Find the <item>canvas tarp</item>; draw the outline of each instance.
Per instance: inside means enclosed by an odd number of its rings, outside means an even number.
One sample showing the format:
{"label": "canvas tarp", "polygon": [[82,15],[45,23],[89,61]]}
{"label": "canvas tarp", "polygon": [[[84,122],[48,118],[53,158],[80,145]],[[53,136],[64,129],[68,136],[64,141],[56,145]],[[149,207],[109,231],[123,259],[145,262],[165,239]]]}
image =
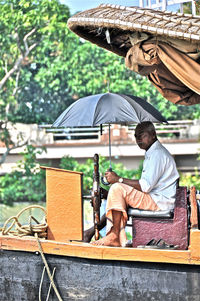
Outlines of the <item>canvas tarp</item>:
{"label": "canvas tarp", "polygon": [[162,95],[173,103],[185,105],[200,104],[200,16],[186,15],[175,12],[160,11],[147,8],[129,7],[107,4],[103,4],[95,8],[81,12],[72,17],[68,21],[68,25],[70,29],[81,37],[99,46],[126,58],[126,65],[132,70],[148,77]]}
{"label": "canvas tarp", "polygon": [[149,40],[135,43],[132,39],[132,44],[134,44],[129,50],[125,59],[126,66],[130,69],[142,75],[147,76],[149,80],[153,83],[160,93],[167,99],[176,104],[189,105],[200,103],[200,66],[197,61],[192,58],[198,59],[198,45],[191,43],[190,48],[188,43],[186,44],[179,42],[176,46],[182,49],[182,52],[177,48],[173,47],[169,44],[157,40]]}

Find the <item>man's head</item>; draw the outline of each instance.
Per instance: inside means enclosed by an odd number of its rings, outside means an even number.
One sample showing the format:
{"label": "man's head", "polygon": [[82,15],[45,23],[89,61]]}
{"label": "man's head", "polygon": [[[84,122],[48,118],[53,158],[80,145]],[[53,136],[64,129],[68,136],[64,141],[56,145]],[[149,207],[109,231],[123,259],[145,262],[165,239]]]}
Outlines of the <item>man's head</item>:
{"label": "man's head", "polygon": [[138,145],[141,149],[145,149],[147,151],[150,147],[157,139],[156,133],[154,125],[150,121],[146,121],[139,124],[137,126],[135,130],[135,135],[136,141]]}

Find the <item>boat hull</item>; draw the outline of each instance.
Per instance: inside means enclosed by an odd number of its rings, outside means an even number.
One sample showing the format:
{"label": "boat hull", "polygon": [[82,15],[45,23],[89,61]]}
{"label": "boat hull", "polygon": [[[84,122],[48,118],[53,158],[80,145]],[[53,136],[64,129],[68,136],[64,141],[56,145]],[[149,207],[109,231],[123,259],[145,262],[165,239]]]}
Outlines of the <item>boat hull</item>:
{"label": "boat hull", "polygon": [[[162,263],[137,262],[123,261],[101,260],[53,255],[45,255],[51,271],[56,267],[55,276],[55,282],[63,301],[68,300],[72,301],[75,300],[100,301],[105,300],[113,301],[120,300],[126,301],[139,300],[145,300],[167,301],[171,300],[192,301],[200,300],[199,292],[200,272],[198,265],[190,265]],[[35,253],[19,251],[0,250],[0,301],[18,301],[22,300],[27,301],[38,301],[39,295],[39,288],[44,265],[41,256]],[[49,284],[49,280],[46,273],[41,288],[42,300],[46,300]],[[49,300],[58,300],[52,288]]]}

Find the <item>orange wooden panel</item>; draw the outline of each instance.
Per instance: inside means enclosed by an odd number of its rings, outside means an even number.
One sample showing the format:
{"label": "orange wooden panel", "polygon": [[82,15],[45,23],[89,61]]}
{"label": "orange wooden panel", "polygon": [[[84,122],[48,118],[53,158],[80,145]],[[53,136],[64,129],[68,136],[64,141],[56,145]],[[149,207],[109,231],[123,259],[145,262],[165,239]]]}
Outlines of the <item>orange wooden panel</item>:
{"label": "orange wooden panel", "polygon": [[48,234],[48,239],[55,240],[59,242],[64,242],[71,239],[83,240],[83,215],[82,192],[82,173],[75,172],[58,169],[46,168],[46,181],[47,203],[47,212]]}
{"label": "orange wooden panel", "polygon": [[191,253],[191,259],[197,261],[197,259],[200,263],[200,230],[195,230],[191,229],[190,234],[190,244],[189,249]]}
{"label": "orange wooden panel", "polygon": [[191,207],[191,217],[190,215],[191,228],[198,228],[198,217],[197,208],[196,193],[196,189],[195,187],[191,187],[190,190],[190,194],[189,198]]}

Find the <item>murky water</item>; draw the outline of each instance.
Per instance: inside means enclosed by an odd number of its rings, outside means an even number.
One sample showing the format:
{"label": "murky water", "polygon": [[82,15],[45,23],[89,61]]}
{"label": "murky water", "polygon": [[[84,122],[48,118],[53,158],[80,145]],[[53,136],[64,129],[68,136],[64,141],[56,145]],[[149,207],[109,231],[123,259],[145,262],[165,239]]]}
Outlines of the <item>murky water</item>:
{"label": "murky water", "polygon": [[[0,204],[0,228],[3,227],[3,226],[7,219],[20,213],[20,211],[29,206],[34,205],[39,205],[45,208],[46,208],[46,203],[44,202],[39,203],[23,202],[20,203],[16,202],[11,206],[3,205],[5,204]],[[19,222],[23,225],[29,223],[29,216],[31,215],[35,217],[38,221],[39,222],[43,222],[44,218],[44,214],[42,210],[37,208],[33,208],[27,210],[21,214],[19,218]],[[93,209],[89,201],[84,201],[84,230],[85,230],[93,226]],[[101,208],[101,215],[103,215],[105,211],[106,206],[106,202],[105,199],[102,203]],[[106,233],[105,228],[100,232],[101,236],[105,236]],[[129,233],[129,240],[130,238],[130,228],[127,227],[127,231],[125,232]]]}
{"label": "murky water", "polygon": [[[46,208],[46,204],[45,202],[37,203],[25,202],[19,203],[17,202],[12,205],[14,206],[9,206],[2,204],[0,204],[0,227],[2,227],[7,219],[11,217],[11,216],[15,216],[20,213],[20,211],[29,206],[34,205],[39,205],[45,208]],[[42,210],[36,208],[32,208],[27,210],[20,215],[19,219],[20,223],[25,224],[30,221],[29,220],[29,216],[31,215],[35,217],[39,222],[41,222],[44,216],[44,214]],[[92,226],[93,219],[93,215],[92,208],[89,201],[85,201],[84,204],[84,229],[87,229]]]}

